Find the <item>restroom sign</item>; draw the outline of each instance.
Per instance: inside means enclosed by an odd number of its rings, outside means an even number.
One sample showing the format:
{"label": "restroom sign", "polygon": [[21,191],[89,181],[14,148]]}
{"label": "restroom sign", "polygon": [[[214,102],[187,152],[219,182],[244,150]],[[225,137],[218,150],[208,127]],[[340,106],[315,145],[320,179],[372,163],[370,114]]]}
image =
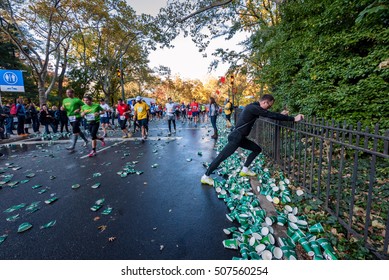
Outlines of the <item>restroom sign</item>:
{"label": "restroom sign", "polygon": [[0,70],[0,87],[1,91],[6,92],[25,92],[24,88],[24,84],[22,71],[18,70]]}

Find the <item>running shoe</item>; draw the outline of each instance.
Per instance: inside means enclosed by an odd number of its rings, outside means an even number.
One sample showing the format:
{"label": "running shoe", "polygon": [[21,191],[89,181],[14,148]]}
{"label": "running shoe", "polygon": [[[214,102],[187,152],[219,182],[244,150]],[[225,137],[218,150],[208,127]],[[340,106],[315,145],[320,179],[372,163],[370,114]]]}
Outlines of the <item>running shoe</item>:
{"label": "running shoe", "polygon": [[238,174],[243,177],[244,176],[256,176],[256,173],[250,170],[249,170],[245,172],[242,171]]}
{"label": "running shoe", "polygon": [[74,150],[74,146],[70,146],[65,148],[68,150]]}
{"label": "running shoe", "polygon": [[214,186],[214,180],[210,177],[206,175],[203,175],[201,178],[201,182],[202,184],[206,184],[209,185]]}
{"label": "running shoe", "polygon": [[89,142],[90,141],[84,141],[83,147],[87,147],[87,146]]}
{"label": "running shoe", "polygon": [[128,138],[130,137],[126,134],[127,135],[123,135],[122,138]]}
{"label": "running shoe", "polygon": [[92,150],[88,155],[88,157],[92,157],[96,156],[96,152]]}
{"label": "running shoe", "polygon": [[106,145],[106,141],[105,143],[104,138],[102,138],[101,140],[101,144],[104,148]]}

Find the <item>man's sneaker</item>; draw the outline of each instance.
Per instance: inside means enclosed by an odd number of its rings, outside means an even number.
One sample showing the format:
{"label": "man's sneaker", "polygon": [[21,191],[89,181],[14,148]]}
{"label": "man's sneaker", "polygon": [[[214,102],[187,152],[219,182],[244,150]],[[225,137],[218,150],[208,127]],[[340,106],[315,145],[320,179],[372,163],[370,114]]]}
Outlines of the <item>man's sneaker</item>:
{"label": "man's sneaker", "polygon": [[171,133],[169,131],[168,136],[171,136]]}
{"label": "man's sneaker", "polygon": [[65,148],[68,150],[74,150],[74,146],[70,146]]}
{"label": "man's sneaker", "polygon": [[129,132],[127,135],[129,139],[130,138],[134,135],[133,134]]}
{"label": "man's sneaker", "polygon": [[88,157],[92,157],[96,156],[96,152],[92,150],[88,155]]}
{"label": "man's sneaker", "polygon": [[104,148],[106,145],[106,141],[105,143],[104,138],[102,138],[101,140],[101,144]]}
{"label": "man's sneaker", "polygon": [[238,174],[241,176],[256,176],[256,173],[250,170],[249,170],[245,172],[242,171]]}
{"label": "man's sneaker", "polygon": [[127,135],[123,135],[122,138],[128,138],[130,137],[126,134]]}
{"label": "man's sneaker", "polygon": [[90,141],[84,141],[83,147],[87,147],[87,146],[89,142]]}
{"label": "man's sneaker", "polygon": [[214,186],[214,180],[210,177],[206,175],[203,175],[201,178],[201,182],[202,184],[206,184],[209,185]]}

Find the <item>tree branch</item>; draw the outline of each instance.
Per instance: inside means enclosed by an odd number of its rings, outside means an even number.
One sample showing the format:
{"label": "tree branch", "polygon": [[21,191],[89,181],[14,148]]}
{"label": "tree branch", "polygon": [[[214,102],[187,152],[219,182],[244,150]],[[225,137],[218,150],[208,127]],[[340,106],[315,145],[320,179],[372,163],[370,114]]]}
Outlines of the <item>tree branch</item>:
{"label": "tree branch", "polygon": [[206,7],[204,7],[183,18],[178,20],[179,23],[182,23],[188,19],[198,14],[205,12],[205,11],[213,9],[213,8],[223,6],[228,4],[232,2],[234,0],[226,0],[222,1],[216,1],[214,2],[210,5]]}

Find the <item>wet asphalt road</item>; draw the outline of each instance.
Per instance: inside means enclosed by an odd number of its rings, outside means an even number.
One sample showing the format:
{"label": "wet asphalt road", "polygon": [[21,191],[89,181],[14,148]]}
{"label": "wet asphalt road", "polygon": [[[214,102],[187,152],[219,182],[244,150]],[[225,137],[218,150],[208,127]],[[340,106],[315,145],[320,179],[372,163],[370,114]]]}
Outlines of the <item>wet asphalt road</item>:
{"label": "wet asphalt road", "polygon": [[[215,155],[214,143],[208,132],[210,124],[201,124],[196,129],[193,125],[177,123],[177,132],[175,137],[167,137],[167,121],[152,121],[150,125],[149,140],[143,143],[136,139],[122,140],[120,132],[116,132],[107,139],[107,146],[93,158],[85,157],[90,150],[82,147],[82,141],[78,142],[76,152],[70,153],[65,149],[68,141],[59,141],[55,143],[41,142],[26,144],[15,143],[11,148],[1,148],[8,155],[0,160],[1,182],[9,175],[13,174],[12,179],[0,189],[0,235],[9,235],[0,246],[0,259],[5,260],[23,259],[34,260],[74,260],[78,259],[91,260],[99,259],[118,260],[229,260],[238,253],[224,248],[222,242],[227,237],[222,230],[233,225],[224,217],[228,210],[224,202],[218,199],[214,189],[200,184],[200,178],[204,172],[203,162],[210,162]],[[142,175],[132,174],[124,178],[117,174],[129,163],[134,163],[134,170],[143,171]],[[103,207],[94,213],[90,209],[100,197],[105,199]],[[19,225],[27,221],[34,227],[22,233],[17,232]],[[39,210],[30,213],[24,209],[33,202],[39,202]],[[24,203],[25,207],[10,213],[3,212],[10,207]],[[51,228],[40,229],[41,226],[53,220],[57,223]],[[30,173],[36,174],[27,183],[19,183]],[[59,198],[56,202],[46,205],[44,201],[54,196]],[[109,215],[102,215],[102,211],[108,207],[114,208]],[[7,221],[7,218],[20,214],[15,221]],[[8,184],[16,181],[20,182],[12,189]],[[95,189],[90,187],[96,183],[101,183],[100,187]],[[81,184],[77,190],[70,187],[75,184]],[[37,189],[31,188],[38,184],[43,186]],[[43,189],[48,190],[40,195]],[[154,163],[159,165],[153,168]]]}

